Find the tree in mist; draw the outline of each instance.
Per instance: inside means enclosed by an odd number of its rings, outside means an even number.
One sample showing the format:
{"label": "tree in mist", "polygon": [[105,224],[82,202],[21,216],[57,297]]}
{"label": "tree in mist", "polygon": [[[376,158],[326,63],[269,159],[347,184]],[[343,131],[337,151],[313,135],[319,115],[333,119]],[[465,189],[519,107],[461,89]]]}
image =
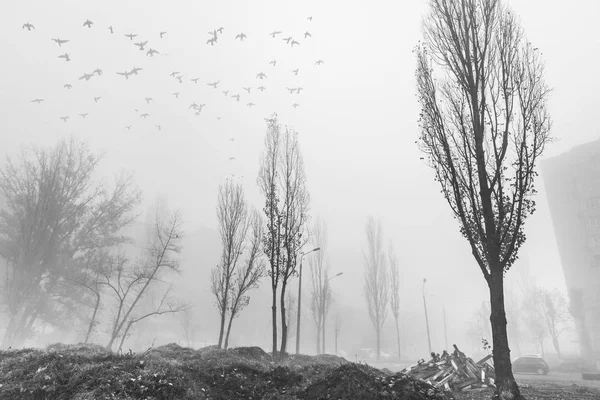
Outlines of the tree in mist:
{"label": "tree in mist", "polygon": [[376,335],[376,347],[377,359],[379,362],[381,350],[381,332],[387,316],[389,297],[390,293],[388,277],[386,266],[386,258],[383,249],[383,235],[380,221],[372,217],[369,217],[366,224],[367,248],[366,254],[363,254],[365,265],[365,281],[364,290],[369,316],[374,327]]}
{"label": "tree in mist", "polygon": [[181,227],[182,223],[181,215],[177,212],[169,213],[157,207],[148,229],[147,242],[139,258],[136,262],[129,261],[122,253],[114,257],[114,261],[103,270],[103,282],[109,289],[115,301],[114,317],[110,332],[110,338],[107,348],[112,349],[116,341],[120,339],[118,350],[120,350],[129,332],[134,325],[150,317],[166,314],[172,314],[185,311],[188,307],[172,300],[169,296],[171,287],[165,289],[159,299],[143,309],[139,306],[146,295],[155,287],[161,284],[168,273],[180,273],[180,265],[178,255],[181,250],[180,242],[182,233]]}
{"label": "tree in mist", "polygon": [[36,321],[67,329],[72,325],[67,311],[77,310],[77,305],[85,300],[85,288],[74,286],[64,278],[73,270],[84,269],[90,254],[125,243],[128,239],[120,235],[121,229],[129,225],[135,217],[131,211],[140,203],[140,194],[133,186],[131,177],[124,174],[118,176],[113,188],[94,181],[93,176],[101,159],[101,155],[93,154],[84,143],[73,139],[61,141],[52,148],[27,148],[15,159],[8,158],[0,173],[0,195],[5,198],[6,205],[0,212],[0,255],[6,262],[6,270],[2,300],[7,306],[9,319],[1,347],[20,346],[23,341],[34,334]]}
{"label": "tree in mist", "polygon": [[545,355],[544,342],[548,335],[544,321],[544,317],[541,304],[542,298],[541,292],[538,287],[533,290],[528,292],[524,298],[523,297],[522,305],[524,312],[524,318],[523,323],[534,342],[536,343],[542,355]]}
{"label": "tree in mist", "polygon": [[390,271],[390,307],[394,318],[397,337],[397,345],[398,359],[401,360],[401,355],[400,332],[399,326],[400,308],[400,272],[395,251],[391,243],[388,254]]}
{"label": "tree in mist", "polygon": [[310,309],[316,328],[316,344],[317,354],[325,353],[325,324],[326,318],[332,299],[328,275],[329,267],[326,263],[327,247],[327,224],[320,218],[315,221],[312,231],[312,243],[321,250],[314,252],[308,257],[308,262],[310,270],[311,293],[310,304]]}
{"label": "tree in mist", "polygon": [[234,284],[234,277],[238,261],[243,252],[248,228],[248,207],[244,195],[243,187],[228,180],[219,189],[217,208],[217,217],[221,242],[223,247],[220,262],[211,272],[211,290],[216,298],[216,303],[220,316],[220,323],[218,341],[218,348],[222,347],[224,339],[227,314],[230,309],[232,291]]}
{"label": "tree in mist", "polygon": [[504,276],[517,258],[518,250],[525,241],[524,222],[534,211],[536,163],[550,140],[550,120],[546,106],[549,90],[544,81],[544,69],[540,54],[526,39],[515,15],[498,0],[430,0],[430,11],[423,21],[424,43],[417,48],[417,86],[420,105],[420,142],[448,203],[460,225],[460,231],[470,244],[472,253],[488,285],[490,294],[494,366],[496,373],[496,395],[522,399],[512,372],[504,300]]}
{"label": "tree in mist", "polygon": [[195,340],[196,328],[195,320],[196,320],[195,314],[193,311],[193,307],[190,307],[179,313],[179,321],[183,332],[187,347],[191,347]]}
{"label": "tree in mist", "polygon": [[266,216],[266,227],[263,240],[263,250],[269,262],[268,273],[271,279],[272,299],[272,319],[273,353],[277,354],[277,290],[281,283],[280,296],[281,338],[280,354],[284,355],[287,345],[287,325],[285,295],[289,280],[295,275],[298,254],[306,241],[305,226],[308,219],[309,197],[306,185],[306,176],[297,133],[287,128],[283,132],[275,114],[267,120],[267,130],[264,150],[261,156],[258,185],[265,199],[264,212]]}
{"label": "tree in mist", "polygon": [[225,339],[224,348],[227,349],[233,320],[249,303],[250,299],[248,293],[250,290],[258,287],[258,283],[265,273],[264,261],[260,259],[261,249],[261,243],[263,236],[263,222],[259,213],[254,209],[247,220],[248,227],[247,238],[248,244],[244,247],[247,247],[247,257],[243,264],[238,267],[233,277],[234,278],[231,290],[229,313],[229,320]]}
{"label": "tree in mist", "polygon": [[342,322],[341,321],[341,317],[339,313],[337,313],[334,322],[334,331],[335,351],[335,355],[339,354],[338,353],[338,341],[341,331]]}

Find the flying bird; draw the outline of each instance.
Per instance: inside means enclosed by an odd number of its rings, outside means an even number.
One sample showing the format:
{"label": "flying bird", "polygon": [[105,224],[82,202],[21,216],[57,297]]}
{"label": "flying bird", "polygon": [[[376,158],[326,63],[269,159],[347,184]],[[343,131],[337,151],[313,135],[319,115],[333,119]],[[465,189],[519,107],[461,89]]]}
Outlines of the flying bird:
{"label": "flying bird", "polygon": [[324,61],[323,60],[319,60],[315,62],[315,65],[320,65],[324,64]]}
{"label": "flying bird", "polygon": [[305,88],[299,87],[297,87],[296,90],[297,94],[300,94],[300,91],[304,89]]}
{"label": "flying bird", "polygon": [[168,32],[164,31],[162,31],[159,33],[161,40],[163,37],[163,36]]}
{"label": "flying bird", "polygon": [[238,94],[234,95],[232,95],[231,98],[235,98],[237,102],[238,100],[238,103],[240,99],[240,95]]}
{"label": "flying bird", "polygon": [[148,105],[150,102],[151,101],[153,101],[153,98],[149,97],[146,97],[145,100]]}
{"label": "flying bird", "polygon": [[233,137],[232,137],[228,140],[231,142],[232,142],[236,139]]}
{"label": "flying bird", "polygon": [[141,113],[140,117],[145,119],[146,118],[150,115],[146,113],[142,114]]}
{"label": "flying bird", "polygon": [[180,72],[174,71],[170,74],[171,77],[175,77],[180,74]]}
{"label": "flying bird", "polygon": [[306,39],[308,37],[312,37],[312,36],[309,31],[306,31],[304,34],[304,38]]}
{"label": "flying bird", "polygon": [[72,85],[70,84],[65,84],[63,87],[67,89],[72,89]]}
{"label": "flying bird", "polygon": [[131,130],[131,126],[133,125],[130,124],[128,125],[126,125],[125,128],[129,130]]}
{"label": "flying bird", "polygon": [[159,54],[159,52],[158,51],[151,48],[147,51],[146,55],[148,56],[148,55],[152,57],[155,55],[153,54]]}
{"label": "flying bird", "polygon": [[26,23],[22,26],[22,29],[28,29],[28,31],[32,31],[30,30],[35,29],[34,25],[32,25],[32,24],[28,22]]}
{"label": "flying bird", "polygon": [[196,111],[199,107],[198,104],[194,102],[194,103],[191,104],[188,109],[196,109]]}
{"label": "flying bird", "polygon": [[161,129],[161,125],[160,124],[155,126],[157,129],[158,130],[160,131]]}
{"label": "flying bird", "polygon": [[222,91],[222,93],[226,96],[228,96],[229,91]]}
{"label": "flying bird", "polygon": [[298,103],[294,103],[292,106],[294,108],[296,108],[300,105]]}
{"label": "flying bird", "polygon": [[251,108],[251,107],[255,105],[254,103],[250,102],[246,104],[248,105],[247,106]]}
{"label": "flying bird", "polygon": [[276,60],[273,60],[268,63],[272,65],[272,66],[276,66]]}
{"label": "flying bird", "polygon": [[230,156],[229,161],[232,161],[236,159],[235,157],[231,157]]}
{"label": "flying bird", "polygon": [[110,26],[108,28],[111,34],[114,34],[113,28],[114,27]]}
{"label": "flying bird", "polygon": [[175,96],[175,98],[178,98],[179,96],[179,92],[175,92],[171,95]]}
{"label": "flying bird", "polygon": [[180,84],[184,82],[182,80],[183,76],[181,75],[179,75],[175,77],[177,80],[178,78],[178,80]]}
{"label": "flying bird", "polygon": [[33,100],[30,102],[34,102],[39,104],[45,100],[43,99],[37,98]]}
{"label": "flying bird", "polygon": [[222,33],[224,29],[224,27],[221,27],[217,29],[217,31],[219,34],[223,34]]}
{"label": "flying bird", "polygon": [[269,34],[270,35],[273,37],[271,38],[275,38],[275,36],[282,33],[282,31],[274,31]]}
{"label": "flying bird", "polygon": [[300,43],[295,40],[292,40],[291,45],[291,47],[294,47],[295,43],[297,45],[300,45]]}
{"label": "flying bird", "polygon": [[103,97],[97,96],[99,97],[95,97],[93,98],[95,103],[96,103]]}
{"label": "flying bird", "polygon": [[243,89],[247,91],[248,94],[250,94],[251,88],[252,87],[242,87]]}
{"label": "flying bird", "polygon": [[98,68],[96,69],[92,72],[100,76],[101,74],[102,76],[103,72],[101,69]]}
{"label": "flying bird", "polygon": [[130,38],[130,40],[133,40],[133,38],[139,36],[136,34],[128,33],[130,34],[126,34],[123,36]]}
{"label": "flying bird", "polygon": [[309,21],[312,21],[313,17],[311,16],[307,17],[308,22]]}
{"label": "flying bird", "polygon": [[133,74],[137,75],[139,71],[143,70],[143,68],[135,67],[129,72],[129,74]]}
{"label": "flying bird", "polygon": [[64,53],[66,54],[60,55],[59,54],[58,58],[64,58],[66,62],[70,61],[70,57],[68,53]]}
{"label": "flying bird", "polygon": [[60,48],[62,45],[63,44],[69,42],[69,40],[64,40],[57,38],[51,38],[51,40],[58,44]]}
{"label": "flying bird", "polygon": [[134,43],[134,45],[139,47],[141,52],[142,51],[144,50],[144,46],[149,42],[147,41],[142,42]]}
{"label": "flying bird", "polygon": [[263,72],[259,72],[261,73],[257,74],[256,78],[258,79],[262,79],[260,80],[267,78],[266,74],[263,73]]}
{"label": "flying bird", "polygon": [[264,86],[259,86],[261,87],[256,88],[262,92],[263,91],[266,89]]}
{"label": "flying bird", "polygon": [[241,33],[237,35],[236,34],[235,39],[240,39],[240,41],[244,41],[244,39],[248,36],[244,33]]}
{"label": "flying bird", "polygon": [[67,120],[71,117],[67,116],[64,116],[59,118],[64,121],[66,124]]}
{"label": "flying bird", "polygon": [[287,42],[287,44],[291,43],[289,42],[293,40],[293,37],[289,36],[291,37],[283,38],[282,40]]}
{"label": "flying bird", "polygon": [[296,75],[298,75],[299,69],[300,68],[296,69],[291,71]]}
{"label": "flying bird", "polygon": [[217,40],[216,36],[212,36],[214,37],[209,38],[206,43],[206,44],[210,44],[211,46],[215,46],[214,45],[217,41]]}
{"label": "flying bird", "polygon": [[130,74],[132,73],[130,72],[127,71],[123,72],[117,72],[115,73],[123,76],[125,76],[126,79],[128,79]]}
{"label": "flying bird", "polygon": [[84,80],[89,81],[93,76],[93,74],[84,73],[80,78],[79,76],[79,80],[81,80],[86,79]]}
{"label": "flying bird", "polygon": [[220,115],[218,118],[217,116],[217,120],[221,120],[221,119]]}
{"label": "flying bird", "polygon": [[212,86],[215,90],[217,87],[217,85],[221,82],[219,81],[214,81],[216,82],[208,83],[207,84],[208,86]]}
{"label": "flying bird", "polygon": [[198,82],[199,78],[191,78],[190,81],[194,82],[196,85]]}
{"label": "flying bird", "polygon": [[81,114],[77,114],[80,116],[85,119],[89,113],[79,113]]}
{"label": "flying bird", "polygon": [[291,93],[289,94],[293,94],[296,89],[297,88],[292,88],[286,87],[286,89]]}
{"label": "flying bird", "polygon": [[83,26],[87,26],[88,28],[92,28],[91,27],[93,23],[93,22],[88,19],[83,23]]}

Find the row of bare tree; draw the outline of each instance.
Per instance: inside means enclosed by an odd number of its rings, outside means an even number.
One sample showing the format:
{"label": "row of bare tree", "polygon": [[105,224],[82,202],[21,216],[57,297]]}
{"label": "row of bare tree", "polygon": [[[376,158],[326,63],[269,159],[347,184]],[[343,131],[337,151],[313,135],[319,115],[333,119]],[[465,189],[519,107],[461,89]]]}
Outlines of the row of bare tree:
{"label": "row of bare tree", "polygon": [[[102,319],[107,321],[108,348],[121,347],[135,325],[152,316],[183,311],[187,306],[175,302],[169,297],[170,287],[161,287],[166,274],[180,270],[177,255],[180,251],[181,217],[176,213],[170,214],[164,205],[157,205],[149,219],[147,238],[138,248],[131,238],[122,234],[137,218],[136,209],[141,203],[141,193],[134,187],[132,177],[126,174],[119,175],[111,188],[94,180],[93,176],[102,157],[92,153],[81,141],[60,141],[54,148],[27,148],[15,159],[9,159],[0,170],[0,196],[6,202],[0,213],[0,256],[5,262],[1,294],[9,319],[0,347],[16,347],[35,335],[39,325],[49,325],[69,332],[78,322],[86,325],[83,341],[88,342]],[[105,316],[112,311],[112,318]]]}

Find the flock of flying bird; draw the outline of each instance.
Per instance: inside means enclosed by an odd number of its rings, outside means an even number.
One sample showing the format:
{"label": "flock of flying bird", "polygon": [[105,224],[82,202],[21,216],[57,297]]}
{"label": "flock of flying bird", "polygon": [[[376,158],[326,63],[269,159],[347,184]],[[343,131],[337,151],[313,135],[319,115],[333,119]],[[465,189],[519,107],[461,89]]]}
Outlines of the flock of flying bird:
{"label": "flock of flying bird", "polygon": [[[157,50],[148,46],[149,40],[133,42],[138,37],[138,33],[125,33],[124,37],[128,38],[140,51],[145,51],[148,57],[162,54]],[[209,32],[209,37],[205,45],[215,46],[223,34],[225,27],[220,27]],[[128,70],[117,71],[116,74],[122,76],[127,80],[138,74],[145,69],[137,66]],[[103,75],[103,71],[98,68],[91,72],[82,74],[78,79],[88,81],[94,77]],[[187,108],[193,111],[195,116],[200,116],[206,104],[198,104],[194,102]],[[239,102],[241,97],[239,93],[235,93],[231,89],[220,91],[223,95]],[[291,35],[281,39],[292,47],[300,46],[300,42]],[[179,71],[174,71],[169,75],[180,83],[184,83],[184,77]],[[70,40],[57,38],[50,38],[62,49]],[[300,94],[304,87],[285,87],[290,94]],[[248,38],[247,33],[241,32],[234,36],[234,40],[242,42]],[[256,79],[262,81],[268,79],[267,73],[262,72],[256,73]],[[35,26],[29,22],[22,25],[22,29],[29,31],[35,30]],[[71,55],[67,52],[57,56],[67,62],[71,61]],[[81,25],[90,30],[95,23],[88,19]],[[221,82],[218,80],[205,84],[217,90]],[[142,113],[139,109],[135,109],[141,119],[149,118],[149,113]],[[271,38],[275,39],[284,32],[274,31],[268,34]],[[44,102],[44,98],[36,98],[30,101],[38,104]],[[193,77],[188,80],[196,85],[199,81],[200,77]],[[303,34],[304,40],[312,37],[311,32],[307,31]],[[249,86],[241,88],[250,95],[253,87]],[[262,84],[255,89],[262,92],[268,89]],[[68,90],[74,89],[71,84],[67,83],[62,86]],[[107,28],[111,35],[115,33],[115,29],[112,25]],[[153,97],[145,97],[145,101],[148,105],[153,101]],[[162,39],[168,32],[160,31],[158,38]],[[61,116],[60,119],[66,123],[71,116]],[[299,71],[299,67],[290,71],[297,77]],[[90,113],[78,113],[81,118],[85,119]],[[317,60],[314,65],[319,66],[324,64],[323,60]],[[277,65],[277,60],[273,60],[268,63],[273,67]],[[93,98],[96,104],[103,98],[98,96]],[[175,99],[179,98],[180,92],[172,92]],[[254,108],[254,103],[250,101],[245,106]],[[130,131],[133,125],[129,124],[123,127]],[[291,105],[294,109],[301,105],[296,102]],[[163,127],[159,124],[154,127],[160,131]],[[230,157],[230,161],[235,160],[234,156]],[[307,21],[312,21],[312,17],[308,17]],[[229,141],[233,142],[235,138],[231,137]],[[221,116],[216,118],[220,120]]]}

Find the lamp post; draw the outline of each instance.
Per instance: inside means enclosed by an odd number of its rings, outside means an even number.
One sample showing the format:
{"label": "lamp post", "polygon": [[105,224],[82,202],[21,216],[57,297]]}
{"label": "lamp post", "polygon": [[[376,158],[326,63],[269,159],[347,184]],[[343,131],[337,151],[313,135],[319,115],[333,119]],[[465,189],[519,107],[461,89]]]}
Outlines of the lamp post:
{"label": "lamp post", "polygon": [[423,281],[422,287],[422,291],[424,307],[425,316],[427,332],[428,344],[429,349],[429,353],[433,352],[432,351],[431,345],[430,330],[428,318],[427,308],[426,301],[425,292],[425,288],[426,278],[424,278]]}
{"label": "lamp post", "polygon": [[[325,302],[327,293],[323,293],[322,305],[321,309],[322,313],[322,353],[325,354]],[[327,282],[331,281],[330,280],[343,274],[343,272],[340,272],[330,277],[325,281]]]}
{"label": "lamp post", "polygon": [[318,246],[310,251],[301,254],[299,273],[299,277],[298,300],[297,321],[296,344],[296,354],[299,354],[300,338],[300,330],[301,308],[301,297],[302,275],[302,265],[303,257],[308,254],[312,252],[319,251],[320,249]]}

